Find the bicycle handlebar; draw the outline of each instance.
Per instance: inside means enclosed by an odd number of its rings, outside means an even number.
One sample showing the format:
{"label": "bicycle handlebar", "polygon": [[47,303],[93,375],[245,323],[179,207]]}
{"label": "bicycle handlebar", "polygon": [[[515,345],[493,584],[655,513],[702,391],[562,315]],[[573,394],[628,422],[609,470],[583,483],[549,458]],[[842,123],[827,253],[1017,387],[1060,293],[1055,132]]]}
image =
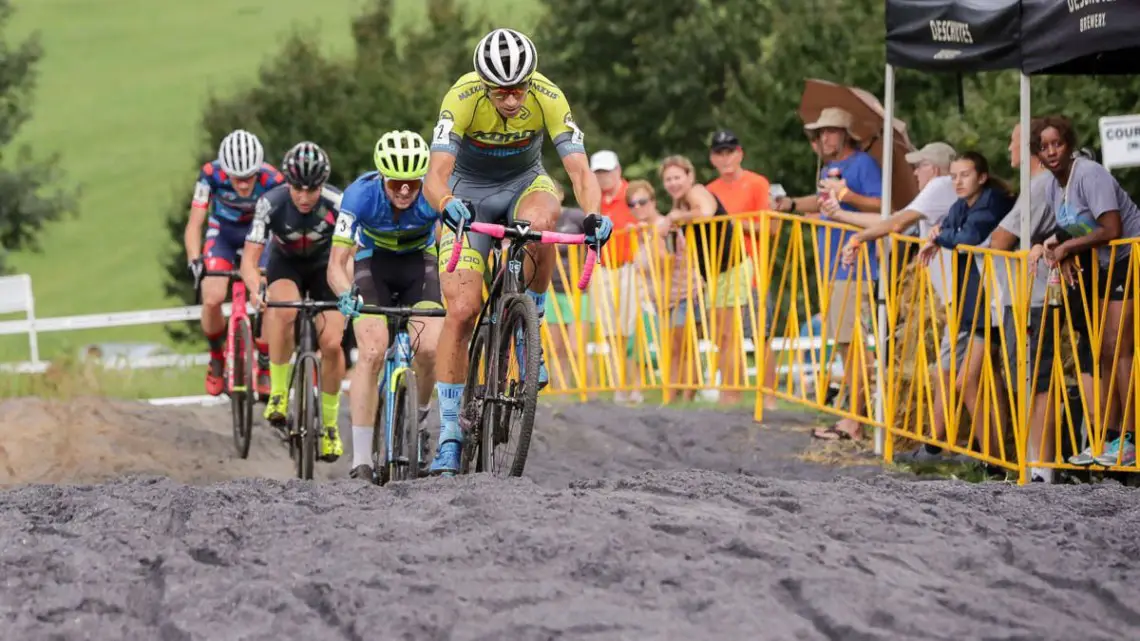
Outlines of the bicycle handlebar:
{"label": "bicycle handlebar", "polygon": [[[475,221],[470,223],[470,231],[488,235],[498,240],[507,239],[519,239],[546,244],[559,244],[580,245],[587,244],[585,234],[572,234],[549,231],[520,230],[504,225]],[[578,284],[579,290],[587,290],[597,258],[597,251],[593,246],[589,246],[582,275]],[[451,257],[447,266],[447,272],[452,273],[457,266],[462,250],[462,242],[465,231],[462,221],[456,233]]]}
{"label": "bicycle handlebar", "polygon": [[266,307],[300,309],[312,312],[330,311],[338,309],[338,303],[335,301],[284,301],[278,302],[270,301],[266,303]]}
{"label": "bicycle handlebar", "polygon": [[446,310],[441,308],[422,308],[391,306],[365,305],[358,310],[362,314],[409,317],[419,316],[424,317],[444,317],[446,314]]}

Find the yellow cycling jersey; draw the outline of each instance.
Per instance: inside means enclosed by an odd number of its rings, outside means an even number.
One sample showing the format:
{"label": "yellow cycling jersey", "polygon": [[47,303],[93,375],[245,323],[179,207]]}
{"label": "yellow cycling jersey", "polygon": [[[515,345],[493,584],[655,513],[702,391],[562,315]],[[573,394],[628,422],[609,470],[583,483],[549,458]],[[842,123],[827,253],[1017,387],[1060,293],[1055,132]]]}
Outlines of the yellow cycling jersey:
{"label": "yellow cycling jersey", "polygon": [[431,149],[456,155],[456,175],[463,177],[496,182],[509,179],[535,167],[541,168],[541,155],[544,132],[548,133],[561,157],[573,153],[585,153],[584,135],[573,120],[568,102],[560,89],[542,74],[534,73],[520,113],[514,118],[504,118],[496,109],[487,95],[487,90],[476,72],[463,75],[449,90],[442,101],[438,122],[433,131]]}

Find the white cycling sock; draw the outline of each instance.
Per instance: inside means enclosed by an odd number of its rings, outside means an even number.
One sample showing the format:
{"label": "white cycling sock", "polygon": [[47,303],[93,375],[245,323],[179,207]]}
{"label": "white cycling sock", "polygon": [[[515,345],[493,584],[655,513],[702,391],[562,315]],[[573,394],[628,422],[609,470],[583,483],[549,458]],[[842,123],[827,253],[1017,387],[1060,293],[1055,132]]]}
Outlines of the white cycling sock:
{"label": "white cycling sock", "polygon": [[370,426],[354,426],[352,427],[353,447],[353,460],[352,467],[355,468],[361,465],[372,465],[371,451],[374,427]]}

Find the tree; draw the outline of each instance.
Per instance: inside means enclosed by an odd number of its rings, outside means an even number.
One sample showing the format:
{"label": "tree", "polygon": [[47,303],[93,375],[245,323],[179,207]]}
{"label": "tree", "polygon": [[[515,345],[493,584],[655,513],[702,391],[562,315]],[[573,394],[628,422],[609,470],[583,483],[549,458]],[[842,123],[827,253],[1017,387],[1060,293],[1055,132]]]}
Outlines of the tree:
{"label": "tree", "polygon": [[[15,152],[15,161],[0,169],[0,248],[0,274],[9,270],[6,261],[8,252],[23,249],[40,250],[38,235],[45,225],[75,211],[75,193],[62,190],[57,186],[63,182],[56,155],[37,160],[27,146],[20,146]],[[14,47],[0,41],[0,158],[12,156],[5,153],[20,129],[30,118],[32,99],[36,79],[35,68],[43,53],[37,37],[33,37]],[[8,23],[13,11],[9,0],[0,0],[0,29]]]}
{"label": "tree", "polygon": [[[427,136],[434,124],[441,99],[452,83],[470,68],[471,47],[486,30],[484,20],[462,11],[455,0],[430,0],[427,22],[415,29],[397,31],[392,21],[394,0],[376,0],[367,11],[352,21],[355,54],[346,59],[331,59],[321,54],[319,42],[307,35],[294,35],[262,67],[254,88],[226,98],[212,97],[203,113],[201,150],[187,167],[188,177],[215,156],[219,140],[238,126],[257,133],[266,149],[267,161],[276,164],[290,146],[302,140],[312,140],[326,149],[332,161],[332,183],[344,188],[360,174],[373,169],[373,145],[382,133],[393,129],[409,129]],[[186,271],[183,235],[190,199],[189,189],[176,195],[167,218],[170,241],[166,293],[190,303],[195,298]],[[171,332],[177,338],[187,337],[184,328]]]}

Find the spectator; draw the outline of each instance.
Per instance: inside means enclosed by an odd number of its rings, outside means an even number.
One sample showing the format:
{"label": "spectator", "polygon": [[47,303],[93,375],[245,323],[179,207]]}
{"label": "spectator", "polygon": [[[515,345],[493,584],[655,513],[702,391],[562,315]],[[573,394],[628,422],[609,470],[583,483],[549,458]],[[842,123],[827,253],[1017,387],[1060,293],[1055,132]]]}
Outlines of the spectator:
{"label": "spectator", "polygon": [[[602,191],[601,213],[612,218],[614,232],[603,253],[602,259],[595,269],[589,290],[593,304],[590,321],[601,326],[592,333],[603,340],[610,339],[615,345],[625,345],[634,331],[639,312],[639,296],[636,290],[635,271],[632,265],[632,237],[637,223],[627,204],[628,182],[622,177],[622,170],[617,153],[603,149],[591,155],[590,164]],[[640,394],[618,390],[613,398],[617,402],[641,402]],[[627,387],[630,383],[626,375],[634,366],[628,362],[625,368],[620,368],[619,380],[613,382],[618,388]]]}
{"label": "spectator", "polygon": [[[1085,398],[1094,399],[1108,412],[1108,425],[1121,424],[1120,433],[1107,444],[1099,457],[1093,457],[1091,447],[1070,459],[1072,464],[1130,465],[1135,462],[1133,411],[1124,411],[1121,419],[1120,408],[1134,408],[1129,401],[1129,390],[1132,382],[1133,338],[1132,292],[1129,281],[1130,246],[1109,247],[1111,240],[1140,237],[1140,210],[1107,169],[1093,160],[1078,156],[1076,134],[1069,119],[1059,116],[1050,116],[1034,122],[1031,134],[1031,148],[1055,179],[1048,186],[1047,201],[1055,215],[1060,234],[1030,256],[1043,255],[1048,265],[1060,267],[1069,283],[1084,283],[1097,289],[1070,291],[1069,301],[1091,300],[1096,302],[1095,313],[1106,308],[1100,346],[1091,346],[1089,340],[1082,340],[1079,352]],[[1092,350],[1099,347],[1102,388],[1094,394],[1092,373]],[[1114,377],[1116,382],[1116,394],[1106,387]],[[1073,322],[1084,330],[1088,324]],[[1084,269],[1079,279],[1076,269]],[[1107,306],[1100,305],[1107,297]]]}
{"label": "spectator", "polygon": [[[820,208],[833,198],[842,210],[853,214],[879,212],[881,205],[882,174],[878,163],[868,154],[859,148],[859,141],[852,129],[853,118],[850,113],[838,108],[823,109],[818,120],[805,126],[805,130],[818,138],[818,152],[823,162],[817,194],[793,198],[782,198],[777,204],[778,211],[789,212],[798,211],[825,221],[834,220]],[[845,387],[850,390],[851,412],[856,415],[866,415],[866,399],[860,387],[869,383],[869,356],[865,349],[857,355],[852,345],[857,322],[865,332],[867,325],[857,314],[868,315],[874,311],[857,298],[858,281],[867,280],[877,286],[879,269],[876,249],[873,245],[869,248],[869,265],[867,270],[852,271],[838,260],[846,241],[856,232],[820,226],[818,233],[819,258],[825,279],[819,295],[827,297],[827,323],[830,335],[842,352],[845,365]],[[845,418],[830,427],[813,432],[813,437],[829,440],[861,439],[862,424],[857,420]],[[828,178],[831,170],[838,170],[839,178]]]}
{"label": "spectator", "polygon": [[[576,338],[576,323],[583,321],[589,302],[588,294],[580,294],[579,305],[574,304],[574,292],[568,288],[576,286],[583,254],[578,251],[578,265],[570,261],[570,245],[557,245],[558,262],[552,275],[550,294],[546,299],[544,315],[554,355],[547,358],[551,381],[562,387],[587,387],[587,380],[574,381],[572,374],[576,369],[570,364],[578,352],[575,348]],[[557,225],[557,231],[565,233],[581,233],[581,224],[586,214],[580,209],[563,207]],[[564,201],[565,193],[561,185],[556,182],[555,187],[559,200]]]}
{"label": "spectator", "polygon": [[[717,327],[732,326],[734,320],[732,308],[741,297],[747,296],[749,276],[742,270],[740,253],[732,251],[734,228],[721,201],[705,187],[695,181],[695,169],[690,160],[682,156],[670,156],[663,161],[660,170],[664,187],[673,199],[673,209],[667,216],[673,226],[689,223],[697,223],[692,232],[693,246],[702,280],[708,285],[710,278],[715,279],[710,285],[714,289],[713,304],[717,309]],[[730,384],[737,367],[743,369],[742,350],[727,344],[718,343],[718,369],[722,377],[720,401],[725,404],[734,404],[740,401],[741,391],[722,389]]]}
{"label": "spectator", "polygon": [[[940,224],[958,198],[950,172],[950,166],[957,153],[948,143],[934,142],[926,145],[921,149],[907,154],[905,160],[913,166],[920,192],[914,200],[885,220],[880,217],[835,210],[833,217],[837,220],[858,226],[869,222],[873,223],[851,237],[844,249],[842,260],[848,266],[855,266],[859,245],[873,242],[892,233],[901,233],[917,226],[920,237],[927,238],[932,228]],[[953,264],[951,252],[943,249],[936,258],[936,267],[929,270],[929,278],[934,291],[943,304],[949,302],[948,293],[944,283],[947,269]],[[944,371],[940,379],[936,373],[932,377],[931,387],[937,391],[938,399],[933,406],[933,434],[945,439],[945,400],[942,396],[943,385],[936,383],[947,375]],[[941,449],[930,446],[899,455],[899,460],[937,458],[941,457]],[[938,360],[939,364],[950,362],[951,342],[947,326]],[[963,353],[954,355],[959,364],[964,356],[965,343],[958,346]]]}
{"label": "spectator", "polygon": [[[744,152],[736,135],[729,130],[720,130],[713,135],[710,147],[710,161],[720,176],[707,185],[708,190],[720,200],[729,214],[756,214],[748,219],[736,218],[748,231],[743,240],[745,256],[741,269],[748,275],[748,289],[752,302],[757,301],[754,264],[759,247],[753,245],[753,237],[758,231],[754,224],[759,220],[759,212],[770,209],[770,183],[765,176],[742,168]],[[766,356],[765,387],[774,390],[776,383],[776,363],[768,345],[770,335],[766,337],[762,346],[759,341],[754,341],[757,350],[762,349],[769,350]],[[754,338],[752,324],[754,306],[741,301],[745,319],[745,338]],[[735,345],[732,323],[724,323],[720,328],[719,345]],[[767,301],[769,332],[773,322],[773,302],[770,295]],[[777,406],[775,396],[765,395],[764,401],[766,409],[773,409]],[[779,221],[773,219],[770,229],[759,232],[778,234]]]}
{"label": "spectator", "polygon": [[[1028,364],[1031,376],[1035,372],[1033,387],[1034,393],[1030,413],[1029,461],[1053,461],[1055,456],[1055,426],[1057,417],[1053,416],[1049,393],[1055,352],[1052,317],[1045,309],[1049,270],[1040,260],[1029,266],[1032,282],[1028,323]],[[1020,396],[1025,373],[1018,358],[1010,275],[1005,260],[995,256],[993,262],[1006,343],[1009,371],[1013,379],[1006,382],[1016,396]],[[1054,179],[1036,156],[1030,156],[1030,234],[1031,244],[1040,244],[1053,235],[1055,228],[1055,218],[1047,201],[1048,189]],[[1017,203],[982,246],[1001,251],[1016,251],[1020,243],[1023,203],[1026,193],[1024,187]],[[1013,128],[1009,145],[1012,168],[1016,169],[1021,167],[1021,129],[1019,124]],[[1033,467],[1030,478],[1035,482],[1052,482],[1052,469]],[[926,446],[927,451],[936,453],[937,449]]]}
{"label": "spectator", "polygon": [[[919,252],[919,259],[928,266],[940,248],[953,250],[961,246],[977,246],[987,239],[1005,216],[1011,211],[1014,201],[1007,187],[990,173],[987,158],[976,152],[968,152],[955,159],[950,168],[958,198],[942,222],[931,230],[928,241]],[[956,387],[964,396],[966,408],[977,426],[984,425],[981,410],[989,404],[978,398],[978,385],[990,346],[983,336],[988,323],[983,309],[977,309],[981,288],[980,277],[973,260],[963,256],[958,259],[953,288],[959,311],[959,331],[953,349],[964,350],[953,354],[955,359],[962,355]],[[1008,425],[1006,395],[997,393],[997,407],[992,408],[992,425]],[[990,430],[990,452],[998,453],[996,442],[997,430]],[[950,362],[942,362],[943,370],[951,370]],[[983,441],[979,440],[980,451],[985,451]],[[975,431],[982,438],[982,428]],[[949,402],[941,398],[940,406]]]}

